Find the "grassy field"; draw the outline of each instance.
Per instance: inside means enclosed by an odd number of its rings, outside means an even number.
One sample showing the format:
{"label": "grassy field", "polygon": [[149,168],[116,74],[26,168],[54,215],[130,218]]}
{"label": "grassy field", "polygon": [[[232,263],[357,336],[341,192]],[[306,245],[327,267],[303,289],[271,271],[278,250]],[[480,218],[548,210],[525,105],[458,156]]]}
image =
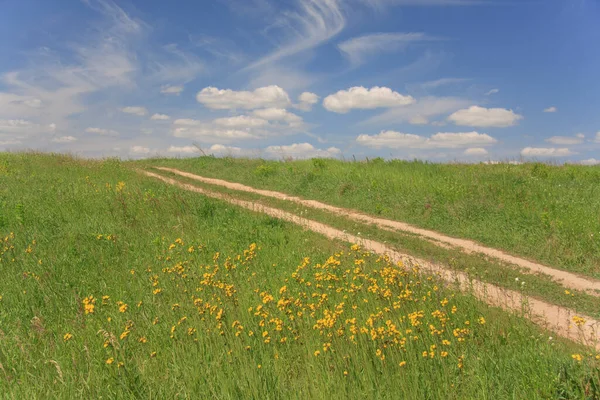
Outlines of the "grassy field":
{"label": "grassy field", "polygon": [[563,269],[600,278],[600,168],[573,165],[555,166],[537,163],[519,165],[449,164],[432,164],[417,162],[372,160],[368,162],[345,162],[334,160],[310,160],[285,162],[226,158],[201,157],[185,159],[159,159],[142,161],[141,165],[169,166],[206,176],[241,182],[254,187],[272,189],[335,205],[357,209],[370,214],[412,223],[417,226],[436,230],[452,236],[467,238]]}
{"label": "grassy field", "polygon": [[[600,356],[569,342],[553,339],[522,318],[484,306],[470,296],[457,293],[408,266],[398,266],[349,244],[334,242],[275,219],[249,212],[142,177],[119,160],[88,161],[62,156],[0,153],[0,349],[0,392],[3,398],[255,398],[267,399],[310,398],[564,398],[600,398]],[[271,181],[256,165],[246,183]],[[201,159],[215,175],[221,161]],[[292,165],[328,170],[328,162],[321,166],[309,163]]]}

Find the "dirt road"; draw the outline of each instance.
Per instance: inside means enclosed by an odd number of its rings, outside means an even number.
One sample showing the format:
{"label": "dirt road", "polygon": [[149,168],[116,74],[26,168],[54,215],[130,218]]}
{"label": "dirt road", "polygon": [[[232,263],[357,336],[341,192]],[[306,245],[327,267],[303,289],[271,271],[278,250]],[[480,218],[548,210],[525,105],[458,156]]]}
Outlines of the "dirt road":
{"label": "dirt road", "polygon": [[469,240],[450,237],[437,232],[416,227],[406,223],[369,216],[353,210],[337,207],[313,200],[308,200],[274,191],[256,189],[245,185],[212,178],[208,178],[171,168],[163,167],[157,167],[156,169],[169,172],[205,183],[221,186],[229,189],[257,194],[267,197],[293,202],[303,206],[326,211],[361,223],[374,224],[380,228],[386,230],[406,232],[417,235],[439,246],[446,247],[452,247],[467,253],[479,253],[516,266],[534,273],[541,273],[569,288],[585,291],[589,294],[600,297],[600,281],[578,275],[562,270],[550,267],[506,253],[500,250],[487,247]]}
{"label": "dirt road", "polygon": [[[460,290],[472,293],[476,297],[487,304],[520,313],[525,309],[528,317],[535,323],[554,332],[563,337],[588,345],[600,351],[600,321],[585,315],[577,315],[574,311],[567,308],[554,305],[541,300],[525,297],[522,293],[471,279],[464,273],[446,269],[444,266],[428,262],[396,251],[379,242],[365,239],[352,235],[318,222],[300,217],[288,212],[256,203],[237,199],[232,196],[208,190],[148,171],[139,170],[141,173],[186,190],[200,193],[208,197],[219,199],[234,205],[294,223],[332,239],[337,239],[359,244],[368,250],[376,253],[389,255],[395,262],[399,261],[406,265],[416,265],[422,270],[438,275],[442,279],[452,285],[456,284]],[[572,319],[576,315],[586,320],[581,326],[575,326]]]}

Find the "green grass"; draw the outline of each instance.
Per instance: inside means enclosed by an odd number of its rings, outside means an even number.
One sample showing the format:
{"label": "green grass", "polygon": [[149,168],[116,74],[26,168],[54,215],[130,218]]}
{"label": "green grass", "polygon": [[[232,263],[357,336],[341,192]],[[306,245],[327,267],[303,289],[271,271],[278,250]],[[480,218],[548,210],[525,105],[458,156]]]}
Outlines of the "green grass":
{"label": "green grass", "polygon": [[[429,278],[326,239],[279,220],[245,211],[141,176],[117,160],[85,161],[64,156],[33,154],[0,154],[0,271],[0,392],[3,398],[255,398],[267,399],[310,398],[598,398],[600,371],[595,355],[580,346],[554,339],[520,317],[486,307],[468,295],[458,294]],[[584,356],[581,362],[572,359],[574,353]]]}
{"label": "green grass", "polygon": [[600,168],[571,165],[557,166],[535,163],[519,165],[449,164],[433,164],[418,162],[372,160],[368,162],[345,162],[333,160],[310,160],[285,162],[227,158],[201,157],[186,159],[158,159],[141,161],[140,165],[171,166],[210,177],[215,177],[242,183],[259,188],[272,189],[335,205],[357,209],[370,214],[411,223],[418,226],[439,231],[452,236],[467,238],[563,269],[600,278]]}

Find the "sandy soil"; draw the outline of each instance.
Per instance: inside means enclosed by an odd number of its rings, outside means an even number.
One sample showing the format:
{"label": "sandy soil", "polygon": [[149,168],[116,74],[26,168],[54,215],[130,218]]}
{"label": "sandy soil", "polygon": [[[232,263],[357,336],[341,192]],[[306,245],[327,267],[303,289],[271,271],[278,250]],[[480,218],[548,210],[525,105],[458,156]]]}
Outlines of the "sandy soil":
{"label": "sandy soil", "polygon": [[[461,290],[471,293],[479,299],[490,305],[523,314],[537,324],[563,337],[591,346],[600,352],[600,321],[585,315],[577,314],[572,310],[535,299],[526,297],[520,292],[503,288],[476,280],[470,279],[465,273],[449,270],[441,265],[428,262],[396,251],[379,242],[365,239],[352,235],[318,222],[303,218],[288,212],[256,203],[237,199],[229,195],[211,191],[175,180],[152,172],[140,170],[141,173],[186,190],[200,193],[208,197],[219,199],[234,205],[294,223],[332,239],[336,239],[359,244],[367,250],[380,254],[387,254],[396,262],[401,262],[405,265],[418,266],[421,270],[438,275],[442,279],[450,285],[456,285]],[[576,327],[572,320],[575,315],[584,318],[585,322],[582,326]],[[230,188],[236,189],[238,184],[228,184]],[[265,192],[256,190],[257,193]]]}

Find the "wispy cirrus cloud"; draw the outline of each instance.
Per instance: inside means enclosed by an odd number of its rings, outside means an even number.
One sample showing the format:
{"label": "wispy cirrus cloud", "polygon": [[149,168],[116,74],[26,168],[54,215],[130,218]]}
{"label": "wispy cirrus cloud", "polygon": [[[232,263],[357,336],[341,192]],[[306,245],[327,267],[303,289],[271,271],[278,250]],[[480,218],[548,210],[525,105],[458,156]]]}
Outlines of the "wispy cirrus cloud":
{"label": "wispy cirrus cloud", "polygon": [[342,31],[345,26],[346,20],[339,0],[298,0],[295,7],[280,13],[278,18],[268,29],[271,35],[270,31],[276,31],[284,38],[275,50],[251,63],[246,69],[252,69],[276,62],[288,57],[313,48],[326,42]]}
{"label": "wispy cirrus cloud", "polygon": [[415,43],[427,41],[439,40],[423,33],[414,32],[410,33],[401,33],[376,33],[368,34],[352,38],[338,44],[338,48],[349,60],[355,66],[360,65],[380,53],[388,53],[398,51],[405,49],[410,45]]}

